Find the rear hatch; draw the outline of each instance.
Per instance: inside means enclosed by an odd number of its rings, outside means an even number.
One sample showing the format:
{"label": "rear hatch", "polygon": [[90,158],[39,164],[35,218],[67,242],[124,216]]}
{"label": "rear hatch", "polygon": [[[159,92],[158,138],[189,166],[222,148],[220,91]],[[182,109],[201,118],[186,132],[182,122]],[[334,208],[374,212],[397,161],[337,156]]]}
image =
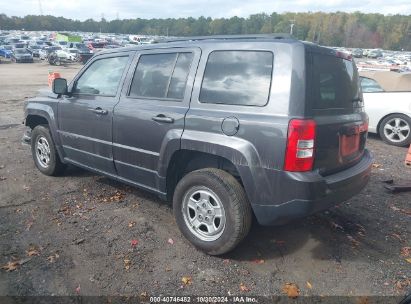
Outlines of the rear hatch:
{"label": "rear hatch", "polygon": [[321,47],[314,46],[306,49],[307,87],[306,98],[306,115],[312,117],[317,124],[315,144],[315,154],[314,169],[318,169],[322,175],[328,175],[345,169],[356,164],[361,160],[365,147],[368,125],[368,117],[364,112],[362,96],[357,69],[353,60],[347,54]]}

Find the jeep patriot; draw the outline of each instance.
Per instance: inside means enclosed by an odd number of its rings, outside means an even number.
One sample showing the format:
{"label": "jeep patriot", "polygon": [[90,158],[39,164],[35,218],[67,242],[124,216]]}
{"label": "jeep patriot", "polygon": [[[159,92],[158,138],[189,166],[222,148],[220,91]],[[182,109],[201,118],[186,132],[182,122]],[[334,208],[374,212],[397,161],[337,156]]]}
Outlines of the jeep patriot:
{"label": "jeep patriot", "polygon": [[62,78],[54,79],[52,93],[28,100],[25,109],[25,124],[27,128],[22,140],[30,145],[35,165],[45,175],[59,175],[68,163],[149,191],[172,203],[177,224],[183,235],[196,247],[211,255],[220,255],[233,249],[248,233],[254,216],[260,225],[279,225],[331,207],[349,199],[364,188],[370,177],[372,157],[365,147],[368,128],[368,118],[364,110],[358,75],[354,61],[344,53],[281,35],[266,35],[192,37],[171,40],[149,45],[115,49],[99,52],[84,66],[69,84]]}

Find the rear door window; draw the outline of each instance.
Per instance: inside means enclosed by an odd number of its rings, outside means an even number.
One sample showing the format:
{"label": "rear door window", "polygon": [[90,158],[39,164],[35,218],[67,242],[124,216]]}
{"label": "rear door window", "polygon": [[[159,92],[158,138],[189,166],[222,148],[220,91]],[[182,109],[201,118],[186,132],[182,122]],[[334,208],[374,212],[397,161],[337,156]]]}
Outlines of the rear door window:
{"label": "rear door window", "polygon": [[200,102],[206,103],[252,106],[263,106],[268,102],[273,66],[273,53],[265,51],[214,51],[209,55],[200,92]]}
{"label": "rear door window", "polygon": [[161,54],[151,54],[141,55],[134,75],[129,94],[130,97],[140,97],[183,100],[185,89],[190,67],[193,59],[193,53],[163,53]]}

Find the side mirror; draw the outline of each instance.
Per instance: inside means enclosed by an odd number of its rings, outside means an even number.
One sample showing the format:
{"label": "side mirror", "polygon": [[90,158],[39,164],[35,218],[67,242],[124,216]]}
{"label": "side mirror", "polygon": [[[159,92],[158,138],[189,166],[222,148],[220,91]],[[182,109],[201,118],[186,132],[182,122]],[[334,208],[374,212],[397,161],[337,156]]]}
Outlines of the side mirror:
{"label": "side mirror", "polygon": [[54,78],[52,85],[52,89],[53,93],[60,95],[63,95],[67,93],[68,89],[67,84],[67,80],[63,78],[56,78],[55,80]]}

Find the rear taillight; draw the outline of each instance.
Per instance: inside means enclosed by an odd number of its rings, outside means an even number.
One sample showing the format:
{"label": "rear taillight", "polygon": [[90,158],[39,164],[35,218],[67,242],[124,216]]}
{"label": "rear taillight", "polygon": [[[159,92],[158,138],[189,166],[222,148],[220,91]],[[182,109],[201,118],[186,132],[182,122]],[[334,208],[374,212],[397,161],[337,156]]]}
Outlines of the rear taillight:
{"label": "rear taillight", "polygon": [[367,118],[367,121],[361,125],[360,124],[359,131],[360,133],[367,132],[368,132],[369,122]]}
{"label": "rear taillight", "polygon": [[308,120],[294,119],[289,122],[288,131],[288,138],[286,151],[285,155],[284,170],[287,171],[301,172],[306,171],[311,171],[313,167],[315,142],[316,124],[314,120]]}

